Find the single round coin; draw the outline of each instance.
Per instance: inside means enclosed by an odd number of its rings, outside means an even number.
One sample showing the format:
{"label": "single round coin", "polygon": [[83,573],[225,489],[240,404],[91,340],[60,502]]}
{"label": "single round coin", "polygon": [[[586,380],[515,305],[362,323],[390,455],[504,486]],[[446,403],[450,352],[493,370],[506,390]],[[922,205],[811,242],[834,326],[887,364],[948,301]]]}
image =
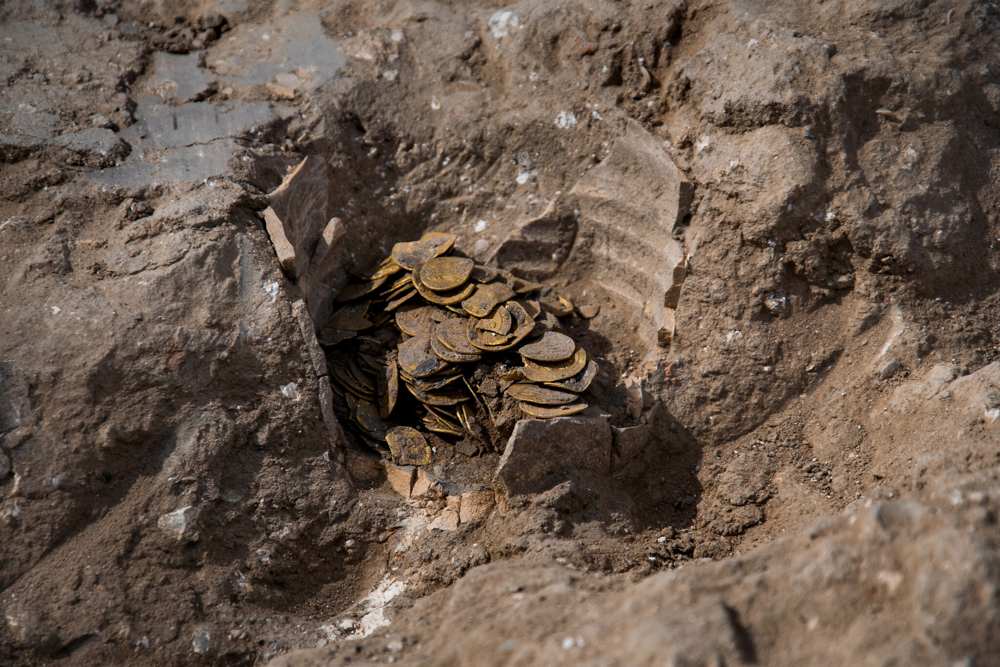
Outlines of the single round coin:
{"label": "single round coin", "polygon": [[423,334],[429,335],[433,326],[434,321],[432,313],[435,309],[431,306],[418,306],[401,310],[397,310],[395,316],[395,322],[397,327],[404,333],[411,336],[415,336]]}
{"label": "single round coin", "polygon": [[572,392],[579,394],[587,390],[591,384],[597,373],[598,367],[596,361],[590,360],[584,370],[572,377],[565,380],[545,383],[545,386]]}
{"label": "single round coin", "polygon": [[566,360],[545,364],[525,359],[522,371],[527,379],[534,382],[553,382],[567,379],[576,375],[585,368],[588,358],[586,351],[580,346],[571,358]]}
{"label": "single round coin", "polygon": [[428,465],[431,461],[432,453],[425,437],[418,431],[412,427],[398,426],[388,430],[385,435],[385,439],[390,449],[391,454],[395,462],[400,465]]}
{"label": "single round coin", "polygon": [[523,358],[543,362],[551,362],[560,361],[570,358],[576,350],[576,344],[573,339],[566,335],[555,331],[546,331],[540,340],[521,346],[518,351]]}
{"label": "single round coin", "polygon": [[588,407],[588,404],[581,402],[558,406],[541,406],[524,402],[519,402],[519,408],[527,415],[538,418],[545,419],[567,416],[580,413]]}
{"label": "single round coin", "polygon": [[426,377],[444,369],[447,364],[435,355],[430,348],[430,337],[425,335],[413,337],[400,343],[398,347],[398,362],[400,369],[415,378]]}
{"label": "single round coin", "polygon": [[472,355],[479,356],[480,350],[471,345],[467,337],[468,327],[465,319],[452,318],[437,325],[434,330],[436,336],[444,346],[458,353],[465,355]]}
{"label": "single round coin", "polygon": [[431,338],[431,349],[436,356],[444,361],[451,363],[466,363],[478,361],[482,358],[477,349],[475,354],[464,354],[451,349],[437,336]]}
{"label": "single round coin", "polygon": [[459,257],[436,257],[425,262],[419,269],[421,282],[429,288],[436,291],[445,291],[457,288],[465,284],[468,280],[474,267],[474,263],[471,259]]}
{"label": "single round coin", "polygon": [[493,315],[488,318],[479,320],[476,324],[477,329],[503,335],[510,333],[513,327],[513,320],[509,310],[504,305],[500,305],[495,311]]}
{"label": "single round coin", "polygon": [[489,316],[497,306],[513,298],[514,292],[510,287],[502,283],[497,282],[478,285],[473,293],[461,303],[463,309],[471,315],[478,318],[484,318]]}
{"label": "single round coin", "polygon": [[524,383],[516,383],[507,388],[506,393],[518,401],[541,405],[562,405],[572,403],[578,400],[578,396],[571,392],[548,388],[534,384]]}
{"label": "single round coin", "polygon": [[391,257],[397,264],[407,270],[412,271],[418,266],[435,257],[442,255],[452,248],[457,237],[453,234],[437,232],[429,232],[416,241],[396,243],[392,248]]}

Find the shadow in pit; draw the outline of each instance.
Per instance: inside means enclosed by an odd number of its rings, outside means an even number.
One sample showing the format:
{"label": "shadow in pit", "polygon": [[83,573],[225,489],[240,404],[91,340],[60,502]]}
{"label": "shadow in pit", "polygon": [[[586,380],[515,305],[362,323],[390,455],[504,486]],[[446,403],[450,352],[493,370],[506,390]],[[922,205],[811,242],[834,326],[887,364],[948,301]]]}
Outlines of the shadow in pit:
{"label": "shadow in pit", "polygon": [[609,470],[605,473],[580,469],[567,462],[560,479],[530,502],[555,512],[556,532],[568,537],[575,527],[596,523],[613,532],[638,532],[668,528],[681,530],[693,524],[702,489],[696,474],[702,458],[702,448],[684,427],[658,403],[644,415],[644,422],[632,427],[613,427]]}

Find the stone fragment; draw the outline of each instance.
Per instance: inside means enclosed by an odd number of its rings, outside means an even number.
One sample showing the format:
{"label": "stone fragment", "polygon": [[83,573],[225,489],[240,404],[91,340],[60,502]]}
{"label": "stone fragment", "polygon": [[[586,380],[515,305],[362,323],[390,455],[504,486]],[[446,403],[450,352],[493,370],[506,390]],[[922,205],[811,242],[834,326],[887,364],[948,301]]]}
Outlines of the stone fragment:
{"label": "stone fragment", "polygon": [[295,277],[296,259],[295,250],[286,233],[284,224],[272,208],[268,207],[264,212],[265,227],[271,241],[280,265],[290,276]]}
{"label": "stone fragment", "polygon": [[518,421],[508,441],[495,473],[495,478],[508,496],[532,494],[542,492],[576,475],[579,470],[605,475],[609,473],[612,442],[610,425],[605,418],[572,416],[545,420],[524,420]]}
{"label": "stone fragment", "polygon": [[482,490],[478,491],[469,491],[461,494],[459,509],[459,518],[461,524],[473,524],[482,521],[489,513],[495,504],[493,491],[488,490]]}
{"label": "stone fragment", "polygon": [[194,524],[198,515],[198,511],[192,506],[188,505],[160,516],[157,522],[159,528],[170,536],[179,541],[194,542],[198,540],[198,535],[194,528]]}
{"label": "stone fragment", "polygon": [[451,508],[446,508],[430,523],[429,528],[433,530],[454,531],[458,529],[459,525],[459,512]]}
{"label": "stone fragment", "polygon": [[409,498],[411,494],[415,478],[415,466],[401,466],[385,462],[387,480],[392,489],[405,498]]}
{"label": "stone fragment", "polygon": [[305,303],[300,299],[293,302],[292,309],[297,321],[316,377],[327,375],[327,366],[325,354],[321,348],[317,339],[313,322],[309,314]]}

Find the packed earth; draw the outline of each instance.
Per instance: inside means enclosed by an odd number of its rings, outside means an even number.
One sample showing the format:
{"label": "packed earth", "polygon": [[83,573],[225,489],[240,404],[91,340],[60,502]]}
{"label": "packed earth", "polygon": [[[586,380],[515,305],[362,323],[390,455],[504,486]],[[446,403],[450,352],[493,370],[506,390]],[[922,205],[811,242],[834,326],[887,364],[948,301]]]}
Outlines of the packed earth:
{"label": "packed earth", "polygon": [[528,0],[492,4],[439,0],[12,0],[0,5],[0,653],[1,665],[645,665],[990,665],[1000,662],[1000,6],[996,0]]}

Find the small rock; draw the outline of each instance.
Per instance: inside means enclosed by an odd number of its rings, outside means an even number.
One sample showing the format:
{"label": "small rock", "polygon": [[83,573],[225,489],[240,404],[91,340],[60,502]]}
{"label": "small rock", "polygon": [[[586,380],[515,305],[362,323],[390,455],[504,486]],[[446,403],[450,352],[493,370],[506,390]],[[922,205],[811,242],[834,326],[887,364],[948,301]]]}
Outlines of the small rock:
{"label": "small rock", "polygon": [[564,417],[546,420],[525,419],[517,422],[496,470],[495,477],[509,495],[533,494],[547,490],[582,471],[604,474],[609,473],[612,442],[610,425],[604,417]]}
{"label": "small rock", "polygon": [[413,489],[415,476],[415,467],[411,466],[398,466],[394,464],[385,462],[387,480],[391,488],[405,498],[409,498]]}
{"label": "small rock", "polygon": [[461,524],[471,524],[476,523],[484,519],[492,509],[494,505],[494,495],[492,491],[488,490],[464,492],[461,496],[461,502],[459,508],[459,518]]}
{"label": "small rock", "polygon": [[453,531],[457,530],[460,522],[459,517],[459,511],[449,508],[441,512],[428,527],[432,530]]}
{"label": "small rock", "polygon": [[787,313],[788,307],[788,297],[782,292],[779,291],[768,294],[764,300],[764,306],[773,316],[780,317]]}
{"label": "small rock", "polygon": [[192,542],[197,541],[198,537],[197,532],[193,531],[193,525],[197,518],[198,512],[194,507],[189,505],[178,509],[160,516],[157,522],[157,526],[166,533],[178,541],[187,541]]}
{"label": "small rock", "polygon": [[398,639],[391,641],[387,643],[386,647],[388,651],[396,653],[403,651],[404,646],[402,641]]}
{"label": "small rock", "polygon": [[883,362],[876,370],[877,377],[881,380],[888,380],[901,370],[902,366],[901,362],[897,359],[891,358]]}
{"label": "small rock", "polygon": [[206,627],[202,626],[195,629],[195,630],[192,636],[192,650],[199,655],[204,655],[208,653],[211,648],[211,631]]}

